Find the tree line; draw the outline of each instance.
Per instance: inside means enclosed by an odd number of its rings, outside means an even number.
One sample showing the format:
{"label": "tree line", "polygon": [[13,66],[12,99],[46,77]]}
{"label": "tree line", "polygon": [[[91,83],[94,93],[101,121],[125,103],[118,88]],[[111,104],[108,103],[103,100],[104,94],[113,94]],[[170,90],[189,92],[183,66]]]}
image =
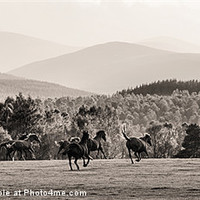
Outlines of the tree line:
{"label": "tree line", "polygon": [[120,91],[119,93],[123,95],[123,96],[129,94],[140,94],[145,95],[149,94],[154,95],[152,94],[163,95],[171,95],[173,91],[177,89],[180,90],[187,90],[190,94],[194,92],[197,92],[197,94],[200,90],[200,82],[197,80],[183,81],[179,81],[175,79],[166,79],[168,80],[158,81],[148,84],[143,84],[134,88],[135,89],[131,88]]}
{"label": "tree line", "polygon": [[[94,137],[96,132],[103,129],[107,135],[107,141],[103,143],[106,155],[110,158],[123,158],[129,156],[125,146],[125,140],[121,133],[121,124],[126,123],[128,136],[142,137],[144,133],[148,133],[152,136],[153,147],[148,147],[149,156],[156,158],[179,157],[200,157],[199,143],[200,141],[200,128],[198,124],[200,123],[200,112],[199,108],[200,104],[200,94],[194,92],[190,94],[187,90],[181,91],[176,89],[170,96],[160,95],[156,95],[128,94],[124,95],[117,93],[111,96],[101,95],[96,95],[89,97],[79,97],[77,98],[65,97],[54,99],[49,98],[44,100],[24,96],[20,93],[15,98],[7,97],[5,101],[0,103],[0,142],[11,139],[16,139],[25,134],[34,133],[39,134],[42,142],[42,146],[35,146],[37,159],[56,159],[58,150],[54,142],[62,139],[66,139],[72,136],[81,136],[82,130],[88,130],[91,137]],[[3,154],[0,154],[0,158],[3,159]]]}

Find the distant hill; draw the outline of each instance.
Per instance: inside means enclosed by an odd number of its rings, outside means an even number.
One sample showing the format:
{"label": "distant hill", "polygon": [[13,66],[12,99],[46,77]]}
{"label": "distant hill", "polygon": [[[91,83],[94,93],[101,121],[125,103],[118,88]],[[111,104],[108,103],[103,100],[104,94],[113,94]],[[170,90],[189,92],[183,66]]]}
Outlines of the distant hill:
{"label": "distant hill", "polygon": [[182,53],[200,53],[200,46],[198,45],[175,38],[162,36],[163,37],[156,37],[147,39],[140,42],[138,44],[144,45],[149,47],[154,48],[171,51]]}
{"label": "distant hill", "polygon": [[199,93],[200,91],[200,81],[196,80],[184,81],[179,81],[175,79],[171,80],[169,80],[157,81],[152,83],[146,84],[136,87],[132,89],[128,89],[118,92],[124,96],[130,94],[137,94],[148,95],[146,94],[155,95],[153,94],[162,95],[171,95],[173,91],[174,91],[177,89],[181,91],[186,90],[191,94],[192,92],[196,92]]}
{"label": "distant hill", "polygon": [[175,55],[175,53],[151,48],[140,45],[120,42],[112,42],[108,43],[97,45],[72,53],[54,58],[32,63],[8,72],[11,74],[23,77],[39,80],[43,80],[58,83],[67,86],[97,93],[114,93],[115,91],[142,83],[154,80],[155,74],[160,72],[153,72],[151,71],[158,68],[162,71],[162,60],[164,59],[159,57],[167,56],[171,54]]}
{"label": "distant hill", "polygon": [[18,94],[20,92],[25,96],[29,95],[34,98],[56,98],[69,96],[74,97],[83,96],[87,96],[91,95],[91,93],[83,91],[77,89],[67,88],[67,87],[52,83],[45,82],[32,80],[22,79],[9,75],[0,73],[0,100],[4,99],[8,96],[14,96]]}
{"label": "distant hill", "polygon": [[79,51],[54,58],[41,61],[29,64],[11,71],[10,74],[38,80],[43,80],[58,83],[73,88],[78,88],[82,90],[91,91],[97,93],[105,93],[109,94],[128,88],[143,84],[152,82],[156,80],[174,79],[185,80],[199,79],[200,69],[200,54],[182,53],[177,53],[170,51],[155,49],[141,45],[119,42],[110,42],[104,44],[96,45]]}
{"label": "distant hill", "polygon": [[44,40],[24,35],[15,33],[5,32],[0,32],[0,65],[3,72],[6,72],[17,67],[37,61],[57,56],[64,54],[73,52],[81,48],[76,47],[72,47],[59,44]]}

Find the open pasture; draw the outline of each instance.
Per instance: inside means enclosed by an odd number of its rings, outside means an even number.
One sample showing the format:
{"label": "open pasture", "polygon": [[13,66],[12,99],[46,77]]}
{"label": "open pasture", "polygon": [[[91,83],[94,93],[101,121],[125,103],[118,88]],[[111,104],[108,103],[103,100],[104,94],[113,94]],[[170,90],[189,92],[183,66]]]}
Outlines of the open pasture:
{"label": "open pasture", "polygon": [[[86,169],[82,167],[82,160],[78,161],[81,171],[69,171],[68,160],[34,161],[6,161],[0,162],[0,191],[6,190],[12,193],[17,190],[22,190],[21,196],[0,196],[0,199],[35,199],[76,199],[99,200],[111,200],[122,199],[126,200],[131,199],[150,199],[154,200],[159,199],[200,199],[200,159],[144,159],[139,163],[131,164],[129,159],[115,159],[111,160],[93,160]],[[24,189],[36,191],[41,189],[44,191],[54,190],[59,191],[86,191],[87,193],[86,197],[52,196],[24,196]],[[76,169],[74,163],[72,168]]]}

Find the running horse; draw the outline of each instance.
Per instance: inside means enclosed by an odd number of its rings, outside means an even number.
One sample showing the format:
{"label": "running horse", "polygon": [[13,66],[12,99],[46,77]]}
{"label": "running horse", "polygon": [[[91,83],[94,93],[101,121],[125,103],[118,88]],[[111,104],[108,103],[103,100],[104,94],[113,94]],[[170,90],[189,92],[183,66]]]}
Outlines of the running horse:
{"label": "running horse", "polygon": [[[4,142],[0,144],[0,148],[4,147],[6,150],[6,160],[8,160],[10,158],[11,161],[12,159],[11,153],[15,150],[11,147],[14,142],[17,141],[17,140],[10,140],[5,142]],[[27,135],[25,134],[23,134],[18,140],[23,140],[27,138]],[[14,152],[13,155],[14,157]]]}
{"label": "running horse", "polygon": [[34,154],[34,150],[32,149],[32,145],[31,145],[33,141],[35,141],[39,143],[40,144],[41,142],[37,135],[35,134],[30,134],[26,136],[28,137],[23,140],[16,140],[11,144],[7,146],[8,148],[12,149],[12,152],[13,150],[15,154],[16,151],[20,152],[21,156],[20,158],[24,159],[25,160],[23,157],[22,151],[23,152],[24,152],[27,158],[27,152],[29,152],[32,156],[33,159],[37,159],[36,158]]}
{"label": "running horse", "polygon": [[[65,153],[68,155],[69,161],[69,165],[71,170],[73,170],[71,160],[73,156],[75,159],[75,161],[74,162],[77,168],[78,171],[79,169],[79,167],[77,161],[82,158],[83,160],[83,166],[85,167],[89,164],[90,158],[92,161],[92,157],[89,156],[88,151],[87,143],[89,138],[89,135],[87,131],[83,131],[83,135],[80,142],[78,143],[70,143],[67,148]],[[89,159],[88,160],[87,163],[85,162],[85,158]]]}
{"label": "running horse", "polygon": [[102,146],[101,140],[104,139],[102,140],[106,141],[106,133],[102,130],[101,130],[97,132],[95,137],[93,139],[89,139],[87,143],[88,149],[88,153],[89,155],[91,151],[98,151],[97,156],[96,154],[96,159],[99,155],[100,150],[101,151],[105,159],[106,159],[105,153],[104,152]]}

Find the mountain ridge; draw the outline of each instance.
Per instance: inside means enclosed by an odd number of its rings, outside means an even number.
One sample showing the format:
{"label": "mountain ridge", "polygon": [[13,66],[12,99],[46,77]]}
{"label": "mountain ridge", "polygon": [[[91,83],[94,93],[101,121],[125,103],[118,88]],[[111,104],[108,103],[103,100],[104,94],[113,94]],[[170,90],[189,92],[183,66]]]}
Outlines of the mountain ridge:
{"label": "mountain ridge", "polygon": [[200,53],[200,45],[194,44],[190,42],[179,39],[173,37],[163,36],[159,36],[161,37],[156,37],[145,39],[141,41],[137,42],[137,44],[139,44],[147,46],[153,48],[165,50],[172,51],[179,53]]}
{"label": "mountain ridge", "polygon": [[46,59],[57,56],[75,51],[81,49],[78,47],[73,47],[65,45],[58,44],[54,42],[49,41],[34,37],[21,34],[9,32],[0,32],[0,44],[1,42],[0,50],[1,54],[0,55],[0,64],[2,72],[5,72],[20,66],[36,61]]}
{"label": "mountain ridge", "polygon": [[69,86],[70,87],[102,94],[110,94],[128,87],[134,87],[143,83],[151,82],[157,80],[172,79],[174,78],[186,80],[191,79],[198,79],[198,72],[200,73],[199,64],[200,66],[200,54],[186,53],[180,53],[147,47],[142,45],[120,42],[110,42],[93,46],[68,54],[23,66],[9,72],[9,74],[39,80],[43,80]]}
{"label": "mountain ridge", "polygon": [[57,98],[69,96],[72,97],[84,96],[88,96],[92,95],[92,93],[85,91],[80,90],[78,89],[74,89],[57,84],[44,81],[38,81],[34,80],[24,79],[10,75],[0,73],[0,100],[4,99],[8,96],[14,96],[18,94],[19,93],[23,93],[23,95],[27,96],[29,95],[34,98],[43,98],[41,99],[48,98]]}

